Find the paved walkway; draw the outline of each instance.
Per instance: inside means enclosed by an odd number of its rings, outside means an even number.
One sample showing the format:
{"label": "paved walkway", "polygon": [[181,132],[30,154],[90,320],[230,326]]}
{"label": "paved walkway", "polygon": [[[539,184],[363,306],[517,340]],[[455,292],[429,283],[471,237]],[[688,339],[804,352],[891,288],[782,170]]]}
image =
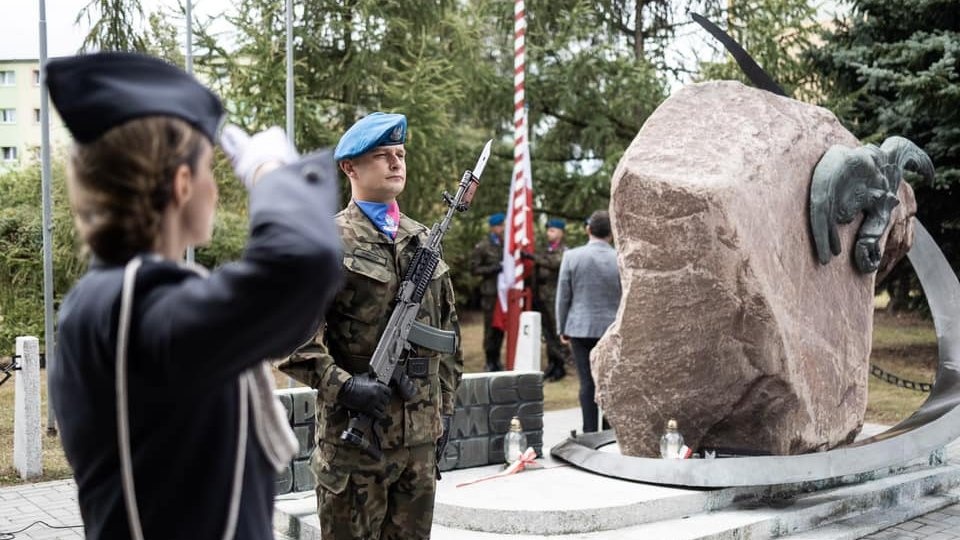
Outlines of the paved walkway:
{"label": "paved walkway", "polygon": [[0,488],[0,540],[47,539],[83,539],[83,533],[76,496],[76,487],[72,479],[4,488]]}
{"label": "paved walkway", "polygon": [[862,540],[960,540],[960,503],[925,515],[915,519],[864,537]]}

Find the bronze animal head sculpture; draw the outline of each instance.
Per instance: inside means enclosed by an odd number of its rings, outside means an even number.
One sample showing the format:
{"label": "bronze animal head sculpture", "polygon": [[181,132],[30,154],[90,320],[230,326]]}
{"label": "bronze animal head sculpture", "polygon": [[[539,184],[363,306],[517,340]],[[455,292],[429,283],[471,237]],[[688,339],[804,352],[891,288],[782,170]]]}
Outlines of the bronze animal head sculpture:
{"label": "bronze animal head sculpture", "polygon": [[820,160],[814,171],[810,195],[810,220],[818,261],[824,265],[841,252],[841,245],[837,229],[837,225],[850,223],[862,212],[866,215],[858,231],[853,258],[860,273],[876,272],[881,260],[880,240],[889,225],[892,210],[899,204],[897,193],[905,169],[913,170],[932,182],[935,168],[927,154],[909,140],[901,137],[889,137],[880,147],[870,144],[856,148],[849,148],[838,145],[831,146]]}

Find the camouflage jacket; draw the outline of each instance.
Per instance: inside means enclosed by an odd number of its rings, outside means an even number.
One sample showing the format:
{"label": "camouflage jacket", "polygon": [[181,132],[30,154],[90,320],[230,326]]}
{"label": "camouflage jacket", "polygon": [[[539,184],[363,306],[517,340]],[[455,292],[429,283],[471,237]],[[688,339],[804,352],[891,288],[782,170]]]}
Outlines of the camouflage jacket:
{"label": "camouflage jacket", "polygon": [[547,244],[541,245],[533,255],[536,268],[537,295],[545,308],[553,312],[560,267],[566,247],[563,243],[559,243],[552,251]]}
{"label": "camouflage jacket", "polygon": [[478,275],[482,277],[480,292],[482,296],[495,296],[497,293],[497,284],[498,276],[501,270],[503,255],[503,245],[493,243],[488,233],[480,242],[476,244],[472,253],[471,268],[473,275]]}
{"label": "camouflage jacket", "polygon": [[[429,231],[426,227],[402,214],[395,241],[391,241],[374,226],[353,201],[335,217],[343,243],[343,267],[346,284],[337,295],[316,338],[279,365],[279,369],[297,380],[318,390],[318,440],[340,445],[339,438],[348,421],[347,411],[336,402],[337,395],[343,383],[353,374],[366,372],[372,355],[390,315],[397,290],[410,261],[420,243],[426,240]],[[416,346],[413,356],[430,358],[427,377],[413,379],[418,393],[409,401],[404,403],[396,392],[390,402],[387,418],[377,422],[377,432],[383,449],[436,442],[441,433],[440,415],[453,415],[455,394],[462,374],[462,356],[459,350],[451,356]],[[437,328],[459,332],[453,292],[448,266],[441,260],[421,305],[418,321]]]}

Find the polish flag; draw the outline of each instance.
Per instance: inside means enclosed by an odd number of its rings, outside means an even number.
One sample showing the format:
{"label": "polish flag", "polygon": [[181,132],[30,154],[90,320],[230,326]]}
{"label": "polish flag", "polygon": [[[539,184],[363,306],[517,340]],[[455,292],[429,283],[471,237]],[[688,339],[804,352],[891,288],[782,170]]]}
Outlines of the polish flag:
{"label": "polish flag", "polygon": [[521,258],[520,253],[524,251],[532,253],[534,249],[533,190],[528,135],[527,115],[524,92],[525,57],[525,10],[523,0],[515,0],[515,67],[514,78],[515,88],[514,111],[514,164],[505,224],[502,269],[498,279],[498,309],[494,314],[493,325],[503,330],[507,339],[506,369],[513,369],[520,313],[532,309],[532,295],[530,289],[525,287],[525,280],[533,270],[532,262]]}

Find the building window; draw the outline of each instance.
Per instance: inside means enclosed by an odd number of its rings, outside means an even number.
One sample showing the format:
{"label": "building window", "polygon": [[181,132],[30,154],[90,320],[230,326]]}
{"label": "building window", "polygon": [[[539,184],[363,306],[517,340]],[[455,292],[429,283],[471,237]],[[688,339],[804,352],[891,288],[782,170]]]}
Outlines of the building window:
{"label": "building window", "polygon": [[17,160],[17,147],[0,147],[0,151],[2,151],[2,160],[5,162],[11,162]]}
{"label": "building window", "polygon": [[5,109],[0,109],[0,124],[12,124],[16,123],[16,110],[11,108]]}
{"label": "building window", "polygon": [[16,79],[15,75],[15,71],[9,70],[5,71],[0,71],[0,86],[11,86],[15,85]]}
{"label": "building window", "polygon": [[33,108],[33,120],[34,124],[39,124],[41,120],[41,111],[39,108],[35,108],[34,110]]}
{"label": "building window", "polygon": [[32,73],[33,85],[35,86],[39,86],[40,82],[40,71],[38,70],[33,70]]}

